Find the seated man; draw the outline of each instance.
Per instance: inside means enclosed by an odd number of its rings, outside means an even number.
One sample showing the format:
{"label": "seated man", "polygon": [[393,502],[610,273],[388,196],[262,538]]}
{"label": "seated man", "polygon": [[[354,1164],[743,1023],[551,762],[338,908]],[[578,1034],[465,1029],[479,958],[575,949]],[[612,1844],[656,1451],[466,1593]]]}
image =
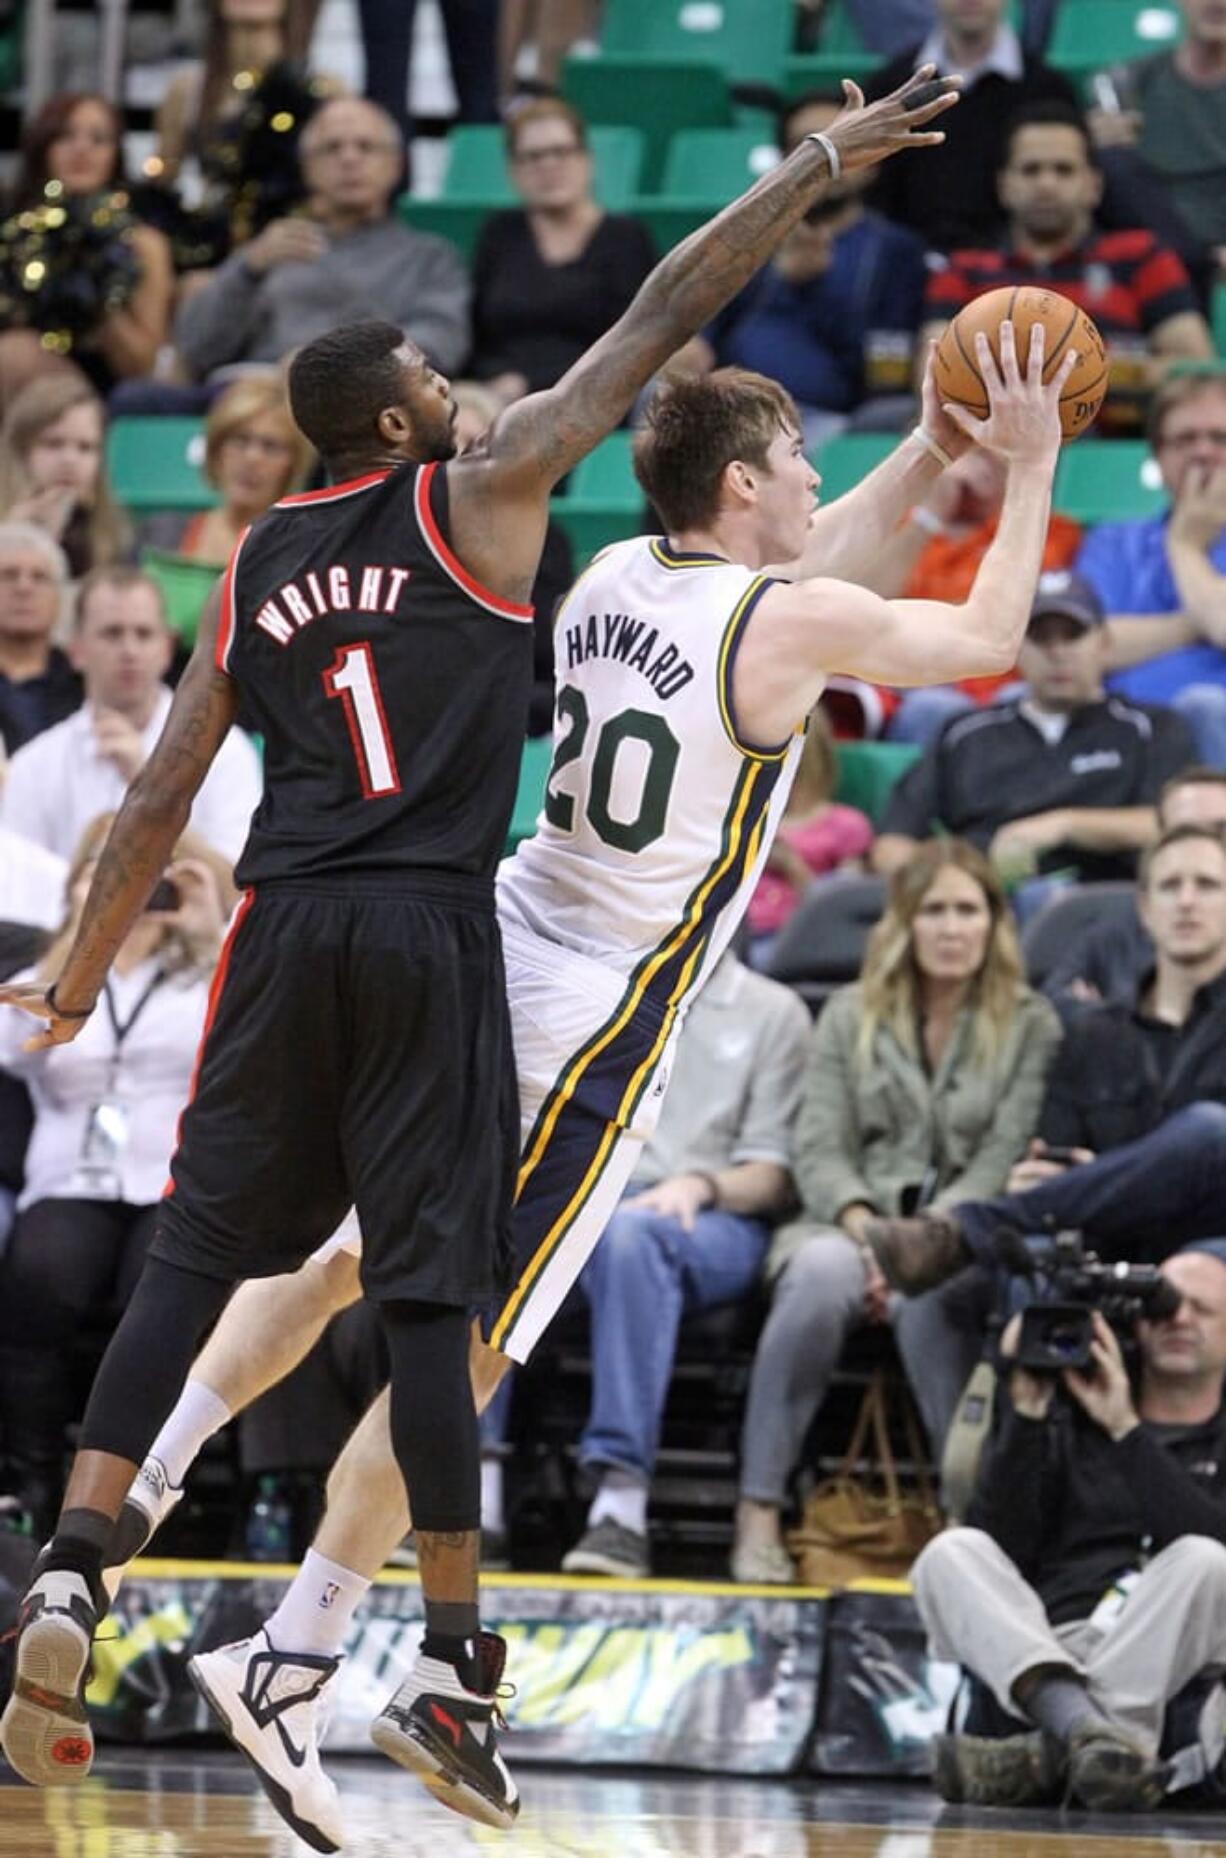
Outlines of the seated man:
{"label": "seated man", "polygon": [[82,682],[63,651],[51,643],[67,591],[68,567],[63,551],[44,529],[30,523],[0,522],[0,740],[8,757],[43,730],[63,720],[80,706]]}
{"label": "seated man", "polygon": [[1089,586],[1067,573],[1049,572],[1041,577],[1018,667],[1030,687],[1024,697],[953,718],[892,792],[872,854],[873,867],[885,876],[908,860],[917,841],[941,831],[967,838],[990,855],[1006,879],[1019,883],[1039,873],[1068,871],[1082,881],[1130,877],[1136,853],[1153,838],[1156,828],[1154,804],[1165,780],[1194,759],[1191,738],[1178,715],[1107,699],[1103,685],[1106,645],[1102,609]]}
{"label": "seated man", "polygon": [[930,247],[940,250],[988,243],[996,234],[1001,215],[994,184],[1008,121],[1021,108],[1051,98],[1072,107],[1077,99],[1069,79],[1027,53],[1006,18],[1006,0],[936,0],[934,31],[865,80],[864,90],[870,100],[882,96],[918,66],[934,61],[940,71],[962,73],[965,86],[957,109],[943,126],[945,141],[921,163],[909,152],[881,166],[871,202],[882,213],[916,231]]}
{"label": "seated man", "polygon": [[[67,859],[72,855],[86,827],[101,812],[117,810],[128,787],[156,744],[171,705],[171,691],[162,681],[172,661],[173,641],[159,584],[135,567],[95,568],[80,585],[71,655],[84,680],[85,701],[79,710],[20,749],[10,763],[0,805],[2,825]],[[228,735],[192,806],[191,825],[205,841],[233,864],[241,850],[263,785],[259,759],[250,740],[236,728]]]}
{"label": "seated man", "polygon": [[1139,886],[1138,908],[1155,946],[1155,967],[1131,1004],[1085,1005],[1069,1028],[1049,1076],[1038,1154],[1015,1169],[1007,1193],[989,1199],[967,1200],[940,1215],[868,1221],[865,1236],[888,1282],[909,1295],[929,1289],[974,1263],[994,1268],[1009,1248],[1007,1237],[1080,1228],[1094,1248],[1113,1258],[1160,1260],[1182,1242],[1222,1235],[1226,1219],[1226,843],[1214,828],[1191,825],[1172,828],[1144,856]]}
{"label": "seated man", "polygon": [[564,1571],[640,1578],[650,1572],[646,1509],[681,1315],[745,1297],[757,1284],[769,1237],[769,1222],[793,1202],[789,1147],[809,1040],[809,1015],[795,994],[726,955],[689,1012],[658,1127],[643,1152],[636,1176],[578,1282],[592,1309],[592,1404],[578,1459],[599,1477],[584,1534],[562,1561]]}
{"label": "seated man", "polygon": [[[1061,1007],[1069,999],[1106,1000],[1132,1006],[1154,967],[1156,950],[1134,900],[1126,912],[1107,911],[1067,939],[1061,956],[1043,982],[1043,991]],[[1159,796],[1156,811],[1160,835],[1180,825],[1201,825],[1226,834],[1226,770],[1194,765],[1168,779]]]}
{"label": "seated man", "polygon": [[1185,375],[1169,381],[1154,398],[1149,415],[1149,440],[1172,507],[1157,516],[1099,525],[1085,539],[1076,566],[1096,591],[1110,617],[1109,687],[1135,701],[1178,704],[1196,735],[1200,759],[1226,768],[1226,371]]}
{"label": "seated man", "polygon": [[[998,1430],[981,1466],[967,1524],[934,1537],[912,1570],[915,1596],[935,1657],[962,1663],[991,1694],[970,1717],[996,1736],[938,1736],[934,1749],[934,1783],[947,1800],[1014,1806],[1058,1799],[1066,1789],[1083,1808],[1126,1811],[1155,1806],[1167,1787],[1181,1788],[1212,1773],[1222,1756],[1221,1733],[1204,1749],[1168,1715],[1168,1705],[1195,1680],[1226,1665],[1226,1418],[1222,1398],[1226,1356],[1226,1258],[1214,1247],[1181,1251],[1161,1267],[1180,1300],[1172,1316],[1139,1323],[1140,1378],[1134,1393],[1118,1338],[1095,1311],[1092,1364],[1057,1376],[1014,1366],[998,1397]],[[1017,1318],[1001,1340],[1006,1366],[1018,1352]],[[1174,1763],[1162,1763],[1165,1728],[1167,1745],[1185,1743]]]}
{"label": "seated man", "polygon": [[[807,447],[819,445],[870,397],[900,394],[899,423],[909,423],[911,364],[923,306],[925,271],[923,244],[915,235],[863,206],[867,176],[853,175],[837,184],[790,233],[777,254],[684,351],[700,367],[736,365],[766,372],[789,390],[802,413]],[[785,156],[805,134],[826,131],[842,107],[842,100],[818,94],[796,100],[781,118],[779,140]]]}
{"label": "seated man", "polygon": [[308,197],[304,215],[277,220],[233,254],[185,304],[176,329],[177,346],[189,372],[198,381],[233,362],[280,364],[290,352],[340,324],[374,317],[398,323],[441,372],[457,370],[469,347],[469,281],[462,260],[449,241],[408,228],[391,210],[405,159],[402,138],[392,119],[376,106],[357,98],[337,98],[321,106],[302,132],[300,154]]}
{"label": "seated man", "polygon": [[984,293],[1003,286],[1030,285],[1056,289],[1080,305],[1094,320],[1107,344],[1112,373],[1102,424],[1114,430],[1139,426],[1144,399],[1177,363],[1211,361],[1213,342],[1182,261],[1145,229],[1103,232],[1094,221],[1103,186],[1087,128],[1076,109],[1051,102],[1021,111],[1010,123],[998,185],[1008,224],[1003,244],[955,250],[932,274],[927,293],[924,340],[940,335],[956,312]]}

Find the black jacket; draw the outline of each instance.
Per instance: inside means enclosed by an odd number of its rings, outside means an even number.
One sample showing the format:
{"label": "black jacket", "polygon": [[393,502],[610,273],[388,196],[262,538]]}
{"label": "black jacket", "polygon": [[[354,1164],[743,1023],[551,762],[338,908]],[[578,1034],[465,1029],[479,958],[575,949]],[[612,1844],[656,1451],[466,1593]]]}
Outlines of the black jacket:
{"label": "black jacket", "polygon": [[1188,1020],[1176,1035],[1174,1056],[1164,1077],[1136,1006],[1112,1002],[1084,1006],[1074,1013],[1050,1074],[1039,1128],[1045,1142],[1056,1146],[1084,1146],[1099,1154],[1147,1134],[1176,1111],[1201,1100],[1226,1104],[1226,978],[1226,974],[1198,991]]}
{"label": "black jacket", "polygon": [[1045,1421],[1021,1418],[1002,1391],[1000,1425],[984,1457],[966,1523],[991,1535],[1037,1592],[1054,1624],[1088,1616],[1118,1577],[1183,1536],[1196,1533],[1226,1543],[1226,1409],[1199,1427],[1167,1427],[1144,1422],[1117,1444],[1071,1400],[1058,1396]]}

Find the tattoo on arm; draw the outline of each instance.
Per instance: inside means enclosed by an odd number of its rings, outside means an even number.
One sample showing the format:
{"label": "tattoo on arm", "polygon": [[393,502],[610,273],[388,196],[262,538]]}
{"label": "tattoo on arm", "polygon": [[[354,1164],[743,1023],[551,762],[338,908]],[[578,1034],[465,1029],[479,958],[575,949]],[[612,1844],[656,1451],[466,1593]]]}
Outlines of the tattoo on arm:
{"label": "tattoo on arm", "polygon": [[232,681],[212,666],[213,625],[202,624],[195,652],[175,695],[163,732],[150,757],[129,788],[99,858],[75,940],[56,986],[56,1001],[70,1009],[92,1004],[101,988],[106,972],[163,872],[189,816],[192,802],[234,719],[237,699]]}

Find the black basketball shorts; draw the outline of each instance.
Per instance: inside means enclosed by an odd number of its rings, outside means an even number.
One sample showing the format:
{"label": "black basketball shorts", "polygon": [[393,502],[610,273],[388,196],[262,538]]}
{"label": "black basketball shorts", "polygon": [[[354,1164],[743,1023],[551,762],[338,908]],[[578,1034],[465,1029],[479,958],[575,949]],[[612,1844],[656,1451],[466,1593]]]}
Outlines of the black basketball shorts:
{"label": "black basketball shorts", "polygon": [[219,963],[192,1094],[184,1116],[151,1255],[227,1280],[289,1272],[310,1256],[355,1203],[365,1238],[361,1276],[367,1296],[471,1306],[498,1292],[509,1270],[511,1213],[519,1139],[518,1108],[500,937],[491,899],[474,883],[413,878],[413,891],[271,885],[245,895]]}

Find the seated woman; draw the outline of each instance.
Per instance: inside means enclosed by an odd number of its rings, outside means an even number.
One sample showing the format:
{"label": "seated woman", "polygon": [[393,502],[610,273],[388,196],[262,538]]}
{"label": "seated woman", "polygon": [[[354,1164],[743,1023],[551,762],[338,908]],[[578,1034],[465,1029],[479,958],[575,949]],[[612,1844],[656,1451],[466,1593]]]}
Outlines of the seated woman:
{"label": "seated woman", "polygon": [[[10,217],[0,229],[0,407],[35,375],[78,368],[103,395],[119,380],[149,375],[167,335],[174,284],[170,248],[162,234],[135,218],[122,165],[121,121],[114,106],[101,96],[71,91],[51,98],[26,127]],[[31,266],[40,266],[38,287],[29,289]]]}
{"label": "seated woman", "polygon": [[805,745],[782,820],[746,915],[754,966],[762,966],[772,941],[791,916],[814,877],[830,873],[862,858],[871,844],[874,833],[869,819],[858,810],[833,801],[838,776],[832,736],[820,708],[811,715]]}
{"label": "seated woman", "polygon": [[[39,1540],[58,1513],[67,1426],[78,1410],[70,1352],[86,1324],[88,1338],[102,1340],[121,1312],[140,1272],[165,1184],[182,1106],[187,1100],[225,917],[235,897],[225,861],[188,834],[178,846],[162,897],[156,893],[117,955],[100,1007],[74,1042],[30,1053],[22,1049],[30,1034],[28,1019],[15,1008],[0,1008],[0,1066],[26,1084],[33,1103],[33,1125],[15,1223],[0,1266],[0,1438],[7,1463],[6,1487],[32,1519]],[[87,828],[69,868],[67,920],[32,975],[49,982],[62,966],[111,817],[105,814]]]}
{"label": "seated woman", "polygon": [[473,260],[473,351],[471,372],[494,390],[501,405],[552,385],[624,312],[656,260],[647,228],[631,216],[606,213],[592,194],[593,169],[584,120],[564,100],[548,97],[519,108],[506,123],[506,143],[513,182],[524,203],[523,209],[496,213],[484,225]]}
{"label": "seated woman", "polygon": [[129,523],[113,497],[107,475],[104,450],[105,410],[91,385],[71,373],[34,380],[13,398],[0,430],[0,520],[33,522],[48,532],[62,546],[74,581],[94,568],[130,559],[134,543]]}
{"label": "seated woman", "polygon": [[[997,1193],[1036,1129],[1047,1073],[1061,1036],[1054,1009],[1025,985],[1016,935],[1001,882],[981,853],[962,841],[947,839],[924,844],[891,880],[886,910],[870,938],[860,981],[832,996],[816,1026],[795,1137],[794,1172],[802,1203],[801,1217],[777,1231],[766,1266],[774,1300],[756,1352],[745,1418],[733,1572],[737,1580],[789,1582],[793,1572],[780,1532],[786,1489],[847,1337],[856,1326],[889,1319],[886,1288],[863,1242],[863,1223],[874,1214],[955,1205],[990,1181]],[[939,1448],[963,1383],[961,1368],[925,1349],[925,1300],[917,1297],[896,1314],[896,1338],[931,1441]]]}
{"label": "seated woman", "polygon": [[170,550],[197,562],[224,568],[244,529],[282,497],[303,487],[314,464],[314,451],[292,419],[283,378],[275,374],[259,374],[238,379],[215,400],[206,420],[203,474],[218,493],[221,502],[211,509],[191,514],[168,513],[150,518],[141,528],[141,541],[150,546]]}

